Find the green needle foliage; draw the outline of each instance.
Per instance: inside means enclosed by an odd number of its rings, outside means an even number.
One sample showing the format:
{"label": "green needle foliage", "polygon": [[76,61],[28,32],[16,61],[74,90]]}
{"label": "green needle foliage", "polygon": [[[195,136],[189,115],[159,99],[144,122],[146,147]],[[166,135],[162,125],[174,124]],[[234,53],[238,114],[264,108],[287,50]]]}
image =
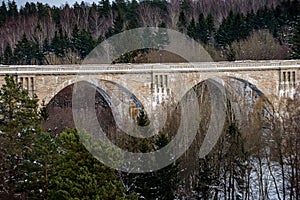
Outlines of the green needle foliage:
{"label": "green needle foliage", "polygon": [[22,85],[16,83],[13,76],[5,76],[5,84],[1,87],[0,92],[0,162],[0,182],[2,185],[2,191],[6,191],[9,195],[14,193],[15,186],[22,171],[18,168],[19,164],[24,160],[24,152],[32,148],[31,147],[32,137],[40,130],[39,125],[40,117],[38,107],[38,99],[35,97],[29,97],[28,91],[22,88]]}
{"label": "green needle foliage", "polygon": [[298,23],[295,28],[294,35],[292,39],[292,57],[295,58],[299,59],[300,57],[300,23]]}
{"label": "green needle foliage", "polygon": [[53,185],[51,185],[51,199],[78,199],[105,200],[116,199],[120,200],[127,199],[135,199],[134,195],[127,197],[125,194],[125,190],[121,182],[116,177],[113,170],[107,167],[101,163],[88,152],[80,141],[79,134],[73,130],[68,130],[62,134],[57,139],[57,143],[59,146],[59,162],[61,163],[56,174],[53,179]]}
{"label": "green needle foliage", "polygon": [[5,83],[0,90],[0,193],[0,199],[60,199],[73,200],[77,199],[106,200],[123,200],[127,199],[132,200],[137,198],[134,194],[126,195],[121,181],[117,178],[113,169],[107,167],[101,163],[89,153],[80,141],[79,135],[76,130],[67,130],[59,135],[54,135],[42,132],[39,125],[42,119],[47,119],[47,113],[43,108],[39,112],[37,96],[30,97],[27,90],[15,82],[15,77],[9,76],[5,76]]}

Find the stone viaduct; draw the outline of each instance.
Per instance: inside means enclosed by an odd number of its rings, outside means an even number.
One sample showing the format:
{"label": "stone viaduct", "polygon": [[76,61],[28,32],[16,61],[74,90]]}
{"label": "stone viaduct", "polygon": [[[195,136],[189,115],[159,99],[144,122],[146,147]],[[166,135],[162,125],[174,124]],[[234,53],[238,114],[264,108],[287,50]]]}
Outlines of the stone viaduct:
{"label": "stone viaduct", "polygon": [[52,98],[64,88],[81,80],[87,78],[92,79],[94,84],[106,91],[108,95],[119,95],[120,98],[121,93],[115,94],[113,90],[124,88],[132,93],[141,102],[146,105],[146,101],[156,104],[160,104],[165,99],[178,94],[183,94],[194,86],[203,81],[215,77],[219,77],[224,80],[233,79],[237,80],[244,84],[244,91],[240,93],[246,92],[250,86],[256,88],[268,98],[270,102],[275,104],[282,98],[293,97],[295,90],[299,85],[300,77],[300,60],[277,60],[273,61],[252,61],[218,62],[186,63],[168,63],[164,64],[160,63],[139,64],[87,65],[51,65],[37,66],[33,65],[25,66],[18,66],[14,65],[8,66],[0,66],[0,85],[3,84],[5,74],[14,75],[17,81],[21,83],[23,87],[28,89],[30,94],[36,93],[38,98],[48,103]]}

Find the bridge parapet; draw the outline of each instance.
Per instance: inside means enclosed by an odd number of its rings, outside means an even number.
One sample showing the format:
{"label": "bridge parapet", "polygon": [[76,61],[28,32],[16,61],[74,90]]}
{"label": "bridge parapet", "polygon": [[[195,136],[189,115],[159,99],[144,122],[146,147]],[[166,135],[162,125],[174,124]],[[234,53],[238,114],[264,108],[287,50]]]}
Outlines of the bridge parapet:
{"label": "bridge parapet", "polygon": [[155,71],[159,72],[160,71],[170,72],[195,71],[226,71],[230,70],[237,71],[244,70],[248,71],[255,70],[290,69],[292,68],[299,69],[300,67],[300,60],[289,60],[285,61],[280,60],[276,61],[247,61],[225,62],[212,62],[190,63],[158,63],[136,64],[111,64],[113,65],[102,64],[94,65],[96,64],[80,65],[14,65],[6,66],[4,65],[0,66],[0,75],[9,74],[15,75],[24,74],[63,74],[98,73],[146,73]]}

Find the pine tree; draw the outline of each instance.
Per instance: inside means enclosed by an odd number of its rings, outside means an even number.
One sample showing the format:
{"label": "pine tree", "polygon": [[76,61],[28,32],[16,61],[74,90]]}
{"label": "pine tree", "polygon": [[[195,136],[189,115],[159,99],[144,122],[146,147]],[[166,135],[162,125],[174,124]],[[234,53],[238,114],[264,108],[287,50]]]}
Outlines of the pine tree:
{"label": "pine tree", "polygon": [[60,27],[59,32],[59,36],[57,32],[55,32],[55,35],[51,42],[51,51],[55,53],[57,56],[62,57],[64,56],[68,47],[68,40],[67,35],[63,33],[62,29]]}
{"label": "pine tree", "polygon": [[209,154],[205,158],[199,159],[199,172],[197,176],[196,175],[198,184],[195,189],[197,193],[198,199],[202,199],[206,200],[211,199],[211,194],[212,190],[211,186],[213,186],[215,180],[215,176],[214,178],[216,172],[213,166],[212,167],[212,162]]}
{"label": "pine tree", "polygon": [[37,10],[38,18],[41,19],[48,17],[49,17],[49,6],[42,4],[44,3],[37,2]]}
{"label": "pine tree", "polygon": [[181,0],[180,2],[180,6],[182,11],[187,14],[188,13],[191,11],[191,7],[190,2],[189,0]]}
{"label": "pine tree", "polygon": [[17,17],[18,15],[18,11],[17,6],[15,1],[14,0],[12,1],[8,1],[8,15],[11,17]]}
{"label": "pine tree", "polygon": [[0,88],[0,133],[1,131],[0,138],[0,171],[1,175],[0,181],[4,190],[11,194],[15,194],[15,187],[22,172],[19,167],[21,162],[25,159],[24,153],[31,145],[33,136],[39,131],[39,124],[40,118],[38,108],[38,101],[36,97],[30,98],[27,90],[23,89],[21,84],[17,84],[15,81],[15,77],[11,76],[5,76],[5,84]]}
{"label": "pine tree", "polygon": [[[158,177],[158,181],[156,185],[157,189],[157,193],[156,198],[159,199],[165,200],[174,199],[175,197],[175,192],[178,186],[178,161],[174,161],[173,163],[167,166],[166,167],[155,172],[155,176]],[[156,141],[156,149],[160,149],[167,145],[169,143],[169,139],[168,138],[165,134],[161,133]],[[173,152],[167,152],[171,154]]]}
{"label": "pine tree", "polygon": [[[170,165],[156,171],[138,174],[122,174],[124,183],[127,187],[129,192],[135,192],[140,199],[160,199],[165,200],[174,199],[176,190],[178,185],[178,163],[175,162]],[[158,137],[153,140],[146,140],[138,141],[134,140],[135,144],[139,144],[138,145],[139,152],[144,153],[149,152],[160,149],[167,145],[169,141],[168,137],[165,134],[161,133]],[[148,161],[151,162],[159,162],[159,159],[154,161]],[[148,163],[143,163],[146,165]]]}
{"label": "pine tree", "polygon": [[30,41],[27,38],[25,34],[24,34],[22,38],[17,44],[15,49],[14,50],[14,58],[16,63],[19,64],[39,64],[42,62],[43,58],[39,51],[39,46],[36,42]]}
{"label": "pine tree", "polygon": [[296,58],[299,59],[300,57],[300,23],[297,24],[299,25],[296,25],[294,32],[294,34],[292,40],[292,58]]}
{"label": "pine tree", "polygon": [[59,147],[55,141],[56,138],[49,133],[40,132],[37,136],[33,138],[33,145],[31,146],[30,151],[25,151],[25,155],[26,159],[24,159],[19,168],[23,172],[20,177],[20,182],[18,183],[16,191],[23,193],[26,198],[31,199],[50,199],[52,190],[53,190],[54,178],[58,171],[61,164],[60,162]]}
{"label": "pine tree", "polygon": [[214,21],[215,21],[213,16],[212,14],[208,14],[207,18],[206,19],[206,24],[208,32],[208,36],[207,34],[208,41],[212,39],[213,37],[213,35],[216,29],[215,26]]}
{"label": "pine tree", "polygon": [[137,117],[137,122],[139,126],[148,126],[150,122],[147,115],[144,111],[145,110],[139,110],[139,113]]}
{"label": "pine tree", "polygon": [[185,32],[186,28],[186,26],[187,22],[186,17],[183,11],[181,11],[179,17],[179,18],[177,26],[179,31],[183,33]]}
{"label": "pine tree", "polygon": [[[59,28],[61,17],[61,10],[57,7],[53,6],[51,9],[51,15],[54,21]],[[74,9],[75,7],[76,2],[74,5]]]}
{"label": "pine tree", "polygon": [[108,0],[102,0],[98,3],[100,4],[99,8],[100,6],[99,12],[105,16],[106,17],[110,16],[109,15],[109,13],[111,9],[110,1]]}
{"label": "pine tree", "polygon": [[193,17],[188,27],[187,28],[187,35],[192,38],[195,39],[196,39],[196,26],[194,18]]}
{"label": "pine tree", "polygon": [[227,61],[235,61],[236,59],[236,53],[235,49],[231,46],[230,45],[227,49],[226,54]]}
{"label": "pine tree", "polygon": [[39,121],[38,100],[35,95],[33,98],[29,97],[28,91],[22,88],[22,84],[16,83],[13,76],[5,76],[5,84],[2,86],[0,100],[2,109],[0,110],[1,122],[0,127],[2,132],[9,134],[13,134],[13,137],[17,137],[17,135],[24,133],[25,135],[27,131],[33,131],[37,129]]}
{"label": "pine tree", "polygon": [[230,45],[235,39],[236,30],[233,29],[234,26],[233,26],[235,18],[235,17],[233,13],[234,12],[230,12],[228,16],[224,19],[223,19],[222,23],[219,28],[216,34],[216,40],[219,46],[224,48],[226,45]]}
{"label": "pine tree", "polygon": [[12,64],[13,64],[13,56],[11,48],[8,44],[7,47],[5,49],[3,56],[3,64],[7,65]]}
{"label": "pine tree", "polygon": [[208,42],[209,36],[209,32],[208,27],[203,14],[201,14],[203,13],[199,14],[198,22],[196,26],[196,32],[195,37],[198,41],[199,40],[205,44]]}
{"label": "pine tree", "polygon": [[2,4],[0,8],[0,26],[2,26],[5,22],[7,18],[7,16],[8,14],[6,5],[4,1],[2,1]]}
{"label": "pine tree", "polygon": [[133,29],[138,27],[138,16],[137,12],[138,6],[138,2],[136,0],[132,0],[131,3],[129,1],[128,6],[128,10],[126,14],[126,18],[128,22],[127,29]]}
{"label": "pine tree", "polygon": [[91,155],[86,149],[80,141],[79,135],[76,131],[68,130],[62,134],[56,140],[60,150],[60,155],[58,163],[62,163],[58,167],[52,181],[51,191],[49,191],[49,199],[125,199],[136,199],[136,197],[132,194],[128,196],[125,195],[125,190],[121,182],[117,178],[113,170],[104,165]]}
{"label": "pine tree", "polygon": [[79,30],[77,26],[78,25],[75,25],[72,32],[72,36],[70,44],[72,51],[78,52],[82,60],[83,59],[87,56],[94,47],[95,45],[95,43],[92,37],[90,32],[84,29],[80,31]]}
{"label": "pine tree", "polygon": [[114,21],[113,34],[117,34],[123,31],[124,29],[124,20],[120,12],[118,12],[118,14]]}
{"label": "pine tree", "polygon": [[92,51],[95,45],[95,43],[92,37],[90,32],[84,29],[80,32],[79,38],[80,42],[80,45],[78,49],[79,51],[80,57],[83,59]]}

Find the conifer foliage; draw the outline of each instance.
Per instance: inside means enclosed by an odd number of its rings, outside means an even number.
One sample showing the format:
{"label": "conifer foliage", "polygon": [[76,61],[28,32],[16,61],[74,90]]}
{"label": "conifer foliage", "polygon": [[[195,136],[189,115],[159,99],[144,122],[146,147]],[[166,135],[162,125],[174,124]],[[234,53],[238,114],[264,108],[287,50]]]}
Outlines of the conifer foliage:
{"label": "conifer foliage", "polygon": [[15,187],[19,180],[19,178],[22,172],[18,167],[25,158],[24,152],[31,149],[32,136],[36,134],[39,130],[39,120],[40,120],[38,108],[38,100],[35,96],[29,97],[27,90],[23,89],[21,84],[17,84],[14,76],[5,76],[5,83],[0,90],[0,162],[0,171],[1,175],[0,182],[2,188],[1,189],[0,195],[3,191],[10,195],[14,193]]}
{"label": "conifer foliage", "polygon": [[[297,28],[295,28],[300,10],[299,1],[289,1],[271,0],[273,4],[261,6],[252,5],[246,8],[245,5],[251,1],[242,2],[240,6],[238,2],[224,1],[225,7],[221,5],[214,5],[213,1],[181,1],[147,1],[137,2],[136,0],[128,1],[119,0],[114,2],[104,0],[90,5],[84,2],[71,5],[66,4],[60,8],[39,3],[27,3],[19,9],[15,1],[2,2],[0,9],[0,64],[69,64],[81,62],[84,58],[99,42],[125,30],[141,27],[162,27],[175,29],[189,36],[202,44],[213,52],[217,52],[224,59],[228,58],[224,52],[235,42],[247,40],[254,31],[268,30],[281,46],[293,46],[297,45],[297,39],[292,39],[291,35],[297,35]],[[208,9],[202,10],[205,2]],[[135,59],[125,59],[127,63]],[[258,56],[254,59],[264,59]],[[292,53],[293,57],[297,56]]]}
{"label": "conifer foliage", "polygon": [[27,91],[16,81],[17,77],[9,76],[5,76],[5,83],[0,90],[0,199],[101,199],[133,200],[137,197],[133,194],[126,195],[122,182],[118,179],[113,170],[107,167],[91,155],[82,144],[77,130],[67,130],[59,135],[54,135],[50,132],[43,133],[39,125],[42,119],[46,119],[47,115],[43,107],[40,112],[38,105],[38,100],[35,95],[30,96]]}

